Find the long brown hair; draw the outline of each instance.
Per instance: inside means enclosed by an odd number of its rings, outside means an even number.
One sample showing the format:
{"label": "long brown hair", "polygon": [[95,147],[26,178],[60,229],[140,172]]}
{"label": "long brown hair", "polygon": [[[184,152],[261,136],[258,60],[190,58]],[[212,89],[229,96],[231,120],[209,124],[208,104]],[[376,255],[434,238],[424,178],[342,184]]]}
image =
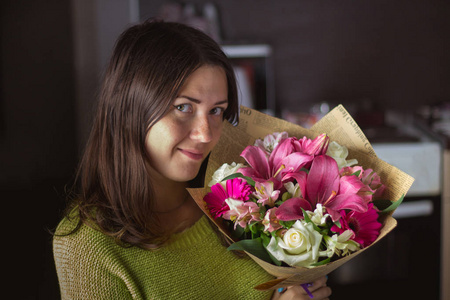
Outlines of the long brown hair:
{"label": "long brown hair", "polygon": [[115,238],[118,243],[125,245],[134,245],[146,248],[154,248],[163,244],[167,239],[161,231],[158,221],[151,212],[153,193],[148,172],[145,166],[147,157],[145,147],[145,139],[150,127],[165,115],[188,76],[201,66],[208,65],[220,66],[225,71],[228,83],[228,96],[229,104],[223,118],[232,123],[238,123],[238,105],[236,81],[232,66],[218,44],[203,32],[181,24],[158,21],[147,21],[128,29],[119,37],[104,77],[98,105],[91,132],[77,175],[77,183],[80,192],[75,197],[74,205],[79,213],[79,223],[93,224],[106,234]]}

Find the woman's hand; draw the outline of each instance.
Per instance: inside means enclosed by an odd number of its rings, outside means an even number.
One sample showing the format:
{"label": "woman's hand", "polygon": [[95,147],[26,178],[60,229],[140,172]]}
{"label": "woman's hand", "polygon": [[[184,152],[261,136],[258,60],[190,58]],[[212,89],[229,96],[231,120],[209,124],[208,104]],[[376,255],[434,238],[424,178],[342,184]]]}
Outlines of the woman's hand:
{"label": "woman's hand", "polygon": [[[310,296],[308,294],[302,286],[298,285],[299,286],[293,286],[289,287],[284,291],[280,294],[277,290],[274,294],[272,298],[274,300],[311,300]],[[313,296],[312,300],[317,300],[326,299],[331,295],[331,288],[326,285],[327,279],[326,275],[317,279],[308,286],[308,290],[310,291]]]}

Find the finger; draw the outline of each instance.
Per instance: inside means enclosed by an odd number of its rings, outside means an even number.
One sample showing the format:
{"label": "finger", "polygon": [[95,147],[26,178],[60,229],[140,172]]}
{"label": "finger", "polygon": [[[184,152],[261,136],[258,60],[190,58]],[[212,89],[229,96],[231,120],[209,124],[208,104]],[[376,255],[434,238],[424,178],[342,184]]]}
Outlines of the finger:
{"label": "finger", "polygon": [[326,299],[331,296],[332,292],[331,288],[327,286],[324,286],[318,289],[313,292],[312,291],[313,299]]}
{"label": "finger", "polygon": [[327,287],[328,286],[323,286],[317,289],[309,295],[306,293],[304,289],[300,286],[292,286],[287,289],[282,295],[284,300],[285,299],[310,300],[311,299],[316,300],[314,299],[320,300],[327,299],[331,294],[331,288]]}
{"label": "finger", "polygon": [[324,277],[320,277],[312,282],[312,283],[307,284],[306,287],[310,292],[312,292],[326,285],[328,278],[327,276],[322,276]]}

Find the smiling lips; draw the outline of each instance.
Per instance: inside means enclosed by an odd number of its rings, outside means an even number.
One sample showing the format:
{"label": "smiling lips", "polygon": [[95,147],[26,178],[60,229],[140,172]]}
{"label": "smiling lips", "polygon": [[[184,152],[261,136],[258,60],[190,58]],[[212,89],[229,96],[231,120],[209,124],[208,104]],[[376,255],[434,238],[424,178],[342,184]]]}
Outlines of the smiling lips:
{"label": "smiling lips", "polygon": [[182,153],[188,157],[194,160],[199,160],[203,159],[203,152],[197,151],[198,150],[193,150],[179,149],[181,152]]}

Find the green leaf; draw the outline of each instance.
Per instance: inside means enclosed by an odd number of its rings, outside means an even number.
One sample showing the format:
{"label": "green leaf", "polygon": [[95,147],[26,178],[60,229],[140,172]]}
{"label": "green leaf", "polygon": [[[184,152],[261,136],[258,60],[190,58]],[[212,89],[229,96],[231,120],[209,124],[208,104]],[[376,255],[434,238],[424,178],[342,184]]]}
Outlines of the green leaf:
{"label": "green leaf", "polygon": [[286,193],[283,193],[282,197],[282,201],[286,201],[288,199],[292,197],[290,193],[288,192],[284,192]]}
{"label": "green leaf", "polygon": [[262,242],[264,247],[268,247],[267,246],[270,242],[271,238],[267,235],[265,234],[261,234],[261,236]]}
{"label": "green leaf", "polygon": [[316,224],[313,223],[306,211],[302,208],[301,208],[302,210],[305,222],[310,223],[314,226],[313,227],[316,231],[321,232],[320,228],[318,228]]}
{"label": "green leaf", "polygon": [[[267,249],[267,247],[271,240],[271,238],[265,234],[261,234],[261,237],[264,248]],[[275,258],[270,252],[266,250],[269,255],[271,258],[273,263],[278,266],[281,266],[282,262]]]}
{"label": "green leaf", "polygon": [[334,223],[338,228],[342,229],[342,226],[339,220],[335,221]]}
{"label": "green leaf", "polygon": [[245,229],[242,227],[238,225],[238,227],[237,225],[235,230],[234,227],[231,231],[231,237],[234,239],[241,239],[245,232]]}
{"label": "green leaf", "polygon": [[287,229],[290,229],[296,221],[297,220],[293,220],[291,221],[279,221],[280,225]]}
{"label": "green leaf", "polygon": [[226,249],[231,250],[246,251],[265,261],[269,263],[273,263],[274,262],[271,258],[271,257],[267,251],[264,247],[261,238],[258,238],[254,239],[247,239],[239,241],[231,245]]}
{"label": "green leaf", "polygon": [[328,258],[321,261],[319,261],[316,263],[310,265],[315,267],[317,266],[324,265],[330,262],[331,258],[329,256]]}
{"label": "green leaf", "polygon": [[259,237],[261,234],[263,230],[263,226],[262,224],[258,222],[253,222],[255,223],[252,223],[248,226],[252,234],[252,238],[254,239]]}
{"label": "green leaf", "polygon": [[353,175],[357,177],[359,177],[359,176],[361,172],[361,170],[359,170],[350,175]]}
{"label": "green leaf", "polygon": [[251,178],[247,176],[245,176],[241,173],[235,173],[228,176],[221,180],[224,181],[236,178],[242,178],[246,180],[248,184],[254,187],[255,187],[255,181]]}
{"label": "green leaf", "polygon": [[403,194],[398,200],[394,202],[389,200],[384,199],[374,200],[373,202],[376,207],[383,213],[385,213],[390,212],[394,210],[403,202],[404,196]]}

